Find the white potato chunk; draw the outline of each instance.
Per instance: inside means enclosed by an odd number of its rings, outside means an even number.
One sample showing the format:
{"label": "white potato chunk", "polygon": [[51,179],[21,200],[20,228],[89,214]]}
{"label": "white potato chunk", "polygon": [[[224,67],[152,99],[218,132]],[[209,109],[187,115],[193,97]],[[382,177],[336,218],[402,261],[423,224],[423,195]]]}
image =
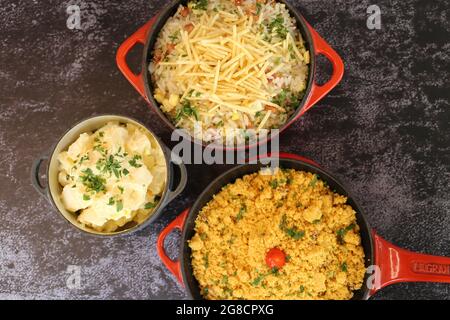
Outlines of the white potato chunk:
{"label": "white potato chunk", "polygon": [[72,160],[76,160],[78,156],[84,154],[89,147],[90,138],[90,134],[84,133],[79,136],[79,137],[68,149],[68,154]]}
{"label": "white potato chunk", "polygon": [[61,196],[65,207],[68,211],[75,212],[84,209],[88,207],[93,203],[92,199],[88,200],[84,200],[83,198],[84,192],[78,188],[74,188],[70,185],[66,185],[63,189],[63,191]]}
{"label": "white potato chunk", "polygon": [[151,172],[148,170],[146,166],[142,166],[138,168],[130,167],[129,170],[130,172],[126,180],[126,181],[137,184],[144,187],[146,189],[151,184],[153,180],[153,176]]}
{"label": "white potato chunk", "polygon": [[98,200],[90,207],[82,211],[82,213],[78,216],[78,220],[82,223],[88,225],[96,227],[102,227],[113,217],[117,210],[115,205],[108,205],[108,201],[105,197]]}
{"label": "white potato chunk", "polygon": [[58,156],[58,158],[60,165],[60,169],[61,169],[67,172],[70,172],[71,168],[74,166],[75,162],[72,160],[67,151],[63,151],[65,152],[61,152]]}
{"label": "white potato chunk", "polygon": [[71,183],[70,176],[68,176],[67,172],[63,170],[59,172],[58,176],[58,180],[59,182],[63,187]]}
{"label": "white potato chunk", "polygon": [[145,203],[146,196],[146,192],[147,188],[140,186],[142,185],[134,184],[127,184],[124,188],[123,198],[123,202],[124,208],[134,211],[140,209]]}
{"label": "white potato chunk", "polygon": [[142,155],[151,153],[151,144],[147,136],[138,130],[136,130],[128,140],[126,146],[126,150],[131,154],[137,154]]}
{"label": "white potato chunk", "polygon": [[121,149],[123,150],[127,139],[128,139],[128,130],[122,126],[114,125],[112,123],[99,130],[104,132],[103,140],[106,145],[106,148],[110,153],[115,154]]}
{"label": "white potato chunk", "polygon": [[167,170],[165,166],[157,166],[151,169],[151,173],[153,176],[153,180],[149,186],[149,190],[154,194],[161,194],[163,191],[165,186],[166,180]]}

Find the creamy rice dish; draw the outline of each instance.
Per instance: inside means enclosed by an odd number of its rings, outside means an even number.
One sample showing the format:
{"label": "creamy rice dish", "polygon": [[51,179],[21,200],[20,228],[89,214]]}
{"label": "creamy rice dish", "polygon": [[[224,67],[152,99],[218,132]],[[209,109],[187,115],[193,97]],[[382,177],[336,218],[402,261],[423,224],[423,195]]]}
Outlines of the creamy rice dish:
{"label": "creamy rice dish", "polygon": [[160,200],[166,184],[167,169],[164,155],[157,141],[150,135],[140,128],[132,124],[123,125],[117,122],[110,122],[103,127],[92,133],[83,133],[68,149],[58,155],[59,165],[59,172],[58,179],[62,187],[61,200],[66,210],[77,214],[77,220],[84,225],[100,232],[112,232],[132,221],[139,224],[148,218],[152,213]]}
{"label": "creamy rice dish", "polygon": [[304,96],[309,72],[310,54],[292,16],[285,5],[275,1],[253,0],[232,1],[228,0],[199,0],[189,2],[185,8],[182,4],[174,16],[169,18],[159,35],[149,68],[154,88],[154,97],[160,104],[160,108],[177,127],[186,129],[192,136],[207,142],[231,141],[240,144],[246,140],[250,131],[258,133],[263,129],[279,128],[284,125],[300,104]]}

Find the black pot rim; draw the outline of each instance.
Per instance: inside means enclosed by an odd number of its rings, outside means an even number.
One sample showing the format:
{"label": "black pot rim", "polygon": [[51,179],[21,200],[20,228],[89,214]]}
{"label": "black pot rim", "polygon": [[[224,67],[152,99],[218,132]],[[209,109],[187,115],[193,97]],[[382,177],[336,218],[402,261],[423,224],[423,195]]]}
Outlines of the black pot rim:
{"label": "black pot rim", "polygon": [[[186,2],[186,0],[172,0],[158,15],[156,20],[147,35],[144,47],[141,67],[145,93],[147,100],[151,107],[172,131],[177,130],[175,126],[161,110],[158,103],[153,96],[153,87],[150,74],[148,70],[148,66],[150,62],[154,45],[161,30],[167,21],[173,14],[178,6]],[[303,98],[296,110],[291,116],[279,129],[278,134],[270,134],[265,141],[261,141],[256,144],[250,146],[246,145],[236,145],[232,148],[217,146],[213,146],[218,149],[233,150],[239,150],[253,148],[259,145],[270,141],[289,127],[297,120],[311,96],[316,72],[316,50],[314,41],[305,20],[298,10],[293,7],[290,3],[284,0],[276,0],[286,5],[291,15],[293,15],[297,22],[297,26],[304,39],[310,53],[310,64],[308,78],[308,84]],[[189,133],[185,132],[181,135],[186,139],[195,143],[200,144],[204,147],[210,145],[203,141],[195,140]]]}
{"label": "black pot rim", "polygon": [[[253,164],[244,164],[232,168],[220,175],[207,186],[198,197],[188,212],[181,234],[179,253],[180,268],[183,281],[187,292],[190,299],[198,299],[199,297],[194,293],[191,284],[190,278],[195,278],[191,272],[190,263],[191,259],[186,252],[190,252],[187,241],[190,239],[190,234],[194,230],[187,225],[189,224],[194,225],[198,214],[202,207],[202,203],[207,202],[205,198],[210,199],[210,189],[216,189],[220,190],[224,185],[223,180],[238,171]],[[332,174],[320,167],[304,161],[280,156],[279,161],[281,166],[281,162],[286,161],[290,161],[301,165],[305,167],[305,171],[310,172],[318,173],[319,177],[324,180],[331,186],[331,182],[340,187],[344,192],[348,199],[347,203],[352,202],[352,207],[355,211],[360,229],[361,240],[364,246],[365,260],[366,268],[374,262],[374,243],[372,231],[365,214],[353,195],[345,185]],[[358,296],[351,299],[367,300],[370,296],[370,290],[366,287],[368,276],[366,272],[364,279],[362,288],[356,291]],[[258,162],[260,168],[266,166]],[[237,178],[234,178],[226,183],[231,183]],[[242,175],[252,174],[249,172]]]}

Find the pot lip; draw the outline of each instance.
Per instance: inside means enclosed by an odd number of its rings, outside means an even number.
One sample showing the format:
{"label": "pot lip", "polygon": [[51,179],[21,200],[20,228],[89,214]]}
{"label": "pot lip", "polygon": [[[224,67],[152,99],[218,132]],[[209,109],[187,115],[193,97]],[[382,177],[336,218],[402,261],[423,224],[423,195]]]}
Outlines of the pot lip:
{"label": "pot lip", "polygon": [[[305,38],[304,40],[309,47],[310,57],[310,64],[308,78],[308,84],[306,88],[304,97],[294,113],[290,117],[281,127],[277,128],[279,131],[275,134],[270,134],[263,140],[251,145],[237,145],[231,147],[209,144],[204,141],[200,141],[191,136],[188,132],[183,131],[182,137],[191,142],[207,147],[213,147],[214,149],[228,151],[239,151],[252,149],[269,142],[273,139],[278,136],[294,123],[301,115],[304,108],[311,98],[314,81],[316,74],[316,45],[310,31],[302,14],[291,4],[284,0],[277,0],[277,2],[283,3],[294,17],[297,23],[297,27]],[[170,11],[181,4],[184,0],[171,0],[157,15],[157,19],[147,34],[142,56],[141,75],[144,85],[144,89],[148,104],[152,110],[156,112],[166,125],[173,131],[178,129],[159,108],[159,104],[155,99],[151,90],[151,77],[148,70],[148,62],[150,53],[150,43],[152,39],[156,39],[159,33],[155,30],[161,30],[164,25],[171,16]]]}
{"label": "pot lip", "polygon": [[[170,150],[155,133],[140,121],[132,117],[107,113],[84,118],[72,125],[63,133],[57,141],[50,149],[48,153],[48,162],[46,168],[46,172],[47,180],[46,184],[47,188],[47,197],[52,206],[63,219],[74,228],[89,236],[100,238],[109,238],[123,236],[139,231],[146,227],[161,215],[163,207],[165,207],[168,194],[169,187],[172,181],[173,175],[170,163]],[[49,179],[50,167],[54,158],[56,150],[59,144],[75,127],[79,126],[88,121],[107,117],[114,117],[121,121],[121,119],[124,123],[133,122],[137,123],[148,131],[159,145],[164,155],[166,163],[166,184],[160,201],[152,214],[143,222],[135,226],[118,232],[104,233],[93,230],[89,231],[80,228],[65,217],[65,216],[58,207],[51,192]]]}
{"label": "pot lip", "polygon": [[[188,230],[186,227],[186,223],[187,223],[197,217],[200,208],[197,208],[200,202],[206,195],[211,188],[216,185],[224,177],[231,174],[232,172],[237,171],[244,167],[255,165],[260,168],[264,166],[258,159],[257,163],[250,163],[238,165],[226,171],[217,177],[211,182],[207,186],[196,199],[193,205],[189,209],[185,224],[181,233],[179,252],[179,258],[182,277],[189,299],[194,299],[187,277],[187,267],[183,261],[190,261],[190,259],[185,260],[184,251],[188,241],[187,236]],[[354,204],[353,208],[361,218],[367,233],[365,237],[368,241],[370,250],[369,255],[371,256],[365,258],[373,264],[375,260],[375,243],[373,237],[373,231],[364,212],[358,202],[349,188],[344,184],[333,174],[324,169],[323,168],[301,160],[288,158],[281,155],[279,157],[273,156],[263,157],[264,160],[277,159],[281,161],[285,160],[299,163],[315,170],[319,172],[319,175],[324,175],[330,178],[344,190],[347,194],[347,198],[352,200]],[[367,300],[370,296],[370,289],[364,287],[360,300]],[[366,273],[363,280],[366,281],[367,275]],[[366,256],[369,253],[364,252]],[[249,172],[242,175],[250,174]],[[357,223],[361,226],[361,223]]]}

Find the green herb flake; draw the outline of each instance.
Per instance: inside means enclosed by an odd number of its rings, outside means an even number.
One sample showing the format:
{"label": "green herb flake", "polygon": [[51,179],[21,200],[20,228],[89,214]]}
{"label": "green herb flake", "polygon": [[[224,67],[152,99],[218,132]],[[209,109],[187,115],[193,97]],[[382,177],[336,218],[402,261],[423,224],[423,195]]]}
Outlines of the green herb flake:
{"label": "green herb flake", "polygon": [[272,32],[274,32],[282,39],[286,39],[288,32],[287,28],[284,25],[285,20],[282,14],[278,14],[274,20],[273,19],[269,25],[269,29],[270,28]]}
{"label": "green herb flake", "polygon": [[86,201],[92,200],[91,199],[91,197],[89,195],[85,194],[83,196],[83,200]]}
{"label": "green herb flake", "polygon": [[145,204],[144,208],[147,210],[152,209],[156,207],[157,203],[151,202],[149,202]]}
{"label": "green herb flake", "polygon": [[271,189],[275,189],[278,188],[279,184],[278,180],[273,180],[269,182],[269,185],[273,188]]}
{"label": "green herb flake", "polygon": [[122,186],[118,186],[118,188],[122,195],[124,192],[124,188]]}
{"label": "green herb flake", "polygon": [[201,293],[203,297],[207,297],[209,293],[209,291],[208,287],[206,287],[202,289],[201,292]]}
{"label": "green herb flake", "polygon": [[344,242],[345,235],[350,231],[355,228],[356,225],[353,223],[348,226],[344,228],[338,230],[337,233],[338,242],[341,244],[345,243]]}
{"label": "green herb flake", "polygon": [[312,179],[310,183],[309,184],[310,187],[314,188],[316,185],[318,181],[318,175],[316,174],[314,174]]}
{"label": "green herb flake", "polygon": [[88,191],[101,192],[105,190],[105,186],[106,180],[100,176],[99,175],[95,175],[91,169],[89,168],[88,168],[82,171],[83,176],[82,174],[80,177],[80,179],[83,184],[87,189]]}
{"label": "green herb flake", "polygon": [[280,222],[279,227],[284,233],[295,240],[299,240],[305,236],[305,232],[297,229],[293,227],[294,228],[288,228],[286,219],[286,215],[283,215]]}
{"label": "green herb flake", "polygon": [[123,175],[126,176],[129,174],[129,169],[128,171],[125,167],[122,171]]}
{"label": "green herb flake", "polygon": [[113,197],[110,197],[108,202],[107,205],[111,206],[115,204],[115,201]]}
{"label": "green herb flake", "polygon": [[175,117],[175,121],[177,122],[184,118],[194,117],[198,122],[199,118],[199,117],[197,109],[191,105],[190,101],[186,100],[183,100],[181,107],[178,111]]}
{"label": "green herb flake", "polygon": [[120,199],[120,201],[117,201],[116,204],[116,211],[119,212],[123,210],[123,203]]}
{"label": "green herb flake", "polygon": [[252,286],[257,286],[261,283],[264,278],[264,275],[259,275],[258,277],[254,279],[251,283]]}
{"label": "green herb flake", "polygon": [[344,261],[341,265],[341,271],[346,272],[348,271],[347,263],[345,262]]}
{"label": "green herb flake", "polygon": [[129,164],[133,167],[138,168],[142,167],[142,164],[141,164],[136,161],[141,160],[141,156],[137,155],[136,155],[132,158],[133,159],[129,161]]}
{"label": "green herb flake", "polygon": [[80,166],[83,162],[84,162],[89,160],[89,156],[88,155],[84,155],[79,161]]}
{"label": "green herb flake", "polygon": [[239,212],[236,217],[236,220],[239,221],[242,219],[247,209],[245,205],[242,205],[239,211]]}
{"label": "green herb flake", "polygon": [[191,7],[195,10],[207,10],[208,4],[208,0],[195,0],[190,2],[194,5]]}
{"label": "green herb flake", "polygon": [[262,7],[262,3],[258,2],[256,4],[256,10],[257,8],[256,14],[259,16],[261,13]]}
{"label": "green herb flake", "polygon": [[169,36],[169,39],[172,41],[170,42],[174,42],[178,41],[180,35],[180,31],[179,30],[173,33],[173,34]]}

